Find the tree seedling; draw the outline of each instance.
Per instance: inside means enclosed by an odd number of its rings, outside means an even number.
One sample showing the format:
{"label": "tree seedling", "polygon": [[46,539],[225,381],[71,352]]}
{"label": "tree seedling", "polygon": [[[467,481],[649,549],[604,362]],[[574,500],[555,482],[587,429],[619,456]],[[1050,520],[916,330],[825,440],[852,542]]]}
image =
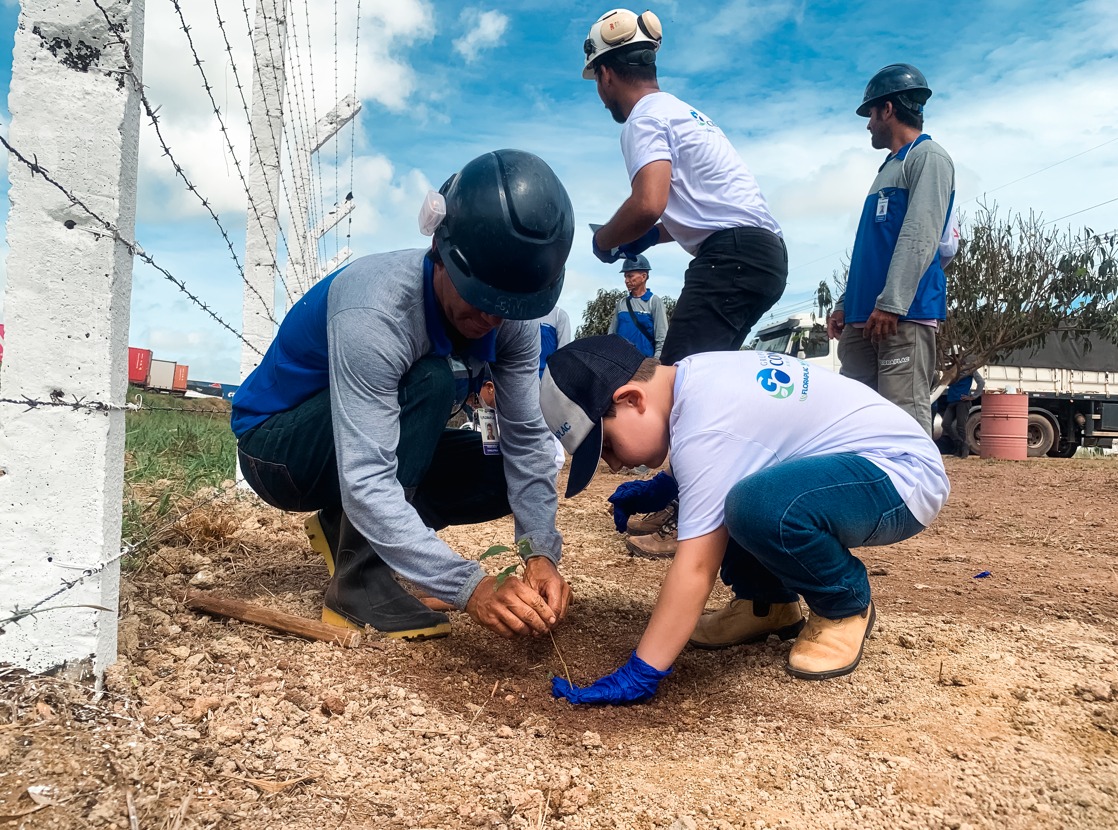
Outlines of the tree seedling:
{"label": "tree seedling", "polygon": [[[502,569],[497,573],[494,590],[498,590],[507,578],[516,574],[532,555],[533,551],[530,538],[526,536],[516,542],[515,547],[497,544],[492,546],[479,556],[479,561],[492,557],[514,552],[518,555],[519,561]],[[569,670],[552,632],[548,631],[553,647],[563,666],[565,676],[570,684]]]}

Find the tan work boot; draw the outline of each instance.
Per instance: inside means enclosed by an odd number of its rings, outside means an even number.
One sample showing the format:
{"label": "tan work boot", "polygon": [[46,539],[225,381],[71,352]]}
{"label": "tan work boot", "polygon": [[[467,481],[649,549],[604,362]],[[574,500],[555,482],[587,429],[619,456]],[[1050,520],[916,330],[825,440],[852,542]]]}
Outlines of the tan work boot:
{"label": "tan work boot", "polygon": [[796,637],[804,626],[804,619],[798,602],[769,604],[734,598],[724,609],[703,615],[698,622],[689,641],[690,646],[712,650],[762,641],[774,634],[784,641]]}
{"label": "tan work boot", "polygon": [[630,536],[626,543],[629,553],[634,556],[653,559],[661,559],[674,557],[677,545],[676,522],[674,518],[652,534],[637,536]]}
{"label": "tan work boot", "polygon": [[678,503],[674,501],[662,510],[640,516],[630,517],[627,524],[626,531],[631,534],[636,536],[652,534],[659,530],[669,522],[677,519]]}
{"label": "tan work boot", "polygon": [[861,659],[864,643],[872,631],[876,616],[872,602],[862,613],[834,620],[812,613],[789,654],[786,670],[792,676],[803,679],[820,680],[843,676],[854,671]]}

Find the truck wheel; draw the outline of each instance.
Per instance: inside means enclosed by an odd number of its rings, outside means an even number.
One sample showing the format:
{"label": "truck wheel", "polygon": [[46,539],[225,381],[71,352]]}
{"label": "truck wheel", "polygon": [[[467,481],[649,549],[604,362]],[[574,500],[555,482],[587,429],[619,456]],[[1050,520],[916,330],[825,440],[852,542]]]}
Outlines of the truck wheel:
{"label": "truck wheel", "polygon": [[981,413],[980,408],[973,408],[968,418],[966,433],[971,453],[975,455],[981,455]]}
{"label": "truck wheel", "polygon": [[1061,438],[1047,454],[1049,457],[1064,458],[1069,458],[1073,457],[1078,449],[1078,444],[1074,441]]}
{"label": "truck wheel", "polygon": [[1027,453],[1029,457],[1043,457],[1053,449],[1056,441],[1056,434],[1054,426],[1044,415],[1031,411],[1028,416],[1027,435]]}

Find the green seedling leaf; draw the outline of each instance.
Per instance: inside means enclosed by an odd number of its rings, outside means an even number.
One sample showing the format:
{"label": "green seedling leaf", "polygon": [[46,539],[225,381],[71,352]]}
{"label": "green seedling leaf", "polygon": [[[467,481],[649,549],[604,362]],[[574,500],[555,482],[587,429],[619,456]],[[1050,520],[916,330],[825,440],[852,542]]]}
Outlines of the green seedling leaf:
{"label": "green seedling leaf", "polygon": [[530,558],[533,553],[532,543],[529,537],[525,536],[517,542],[517,551],[521,559],[525,561]]}
{"label": "green seedling leaf", "polygon": [[496,575],[496,587],[499,588],[508,577],[514,575],[519,567],[519,563],[515,565],[512,565],[505,568]]}
{"label": "green seedling leaf", "polygon": [[479,561],[511,551],[512,548],[502,545],[493,545],[479,557]]}

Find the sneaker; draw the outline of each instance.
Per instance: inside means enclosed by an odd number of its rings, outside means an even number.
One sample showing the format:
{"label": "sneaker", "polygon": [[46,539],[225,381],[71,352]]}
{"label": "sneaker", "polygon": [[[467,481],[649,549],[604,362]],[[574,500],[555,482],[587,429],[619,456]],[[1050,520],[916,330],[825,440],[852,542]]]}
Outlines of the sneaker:
{"label": "sneaker", "polygon": [[637,536],[630,536],[626,543],[630,555],[643,558],[658,559],[673,558],[677,547],[677,523],[674,517],[652,534]]}
{"label": "sneaker", "polygon": [[822,680],[846,675],[854,671],[861,659],[865,641],[871,633],[876,616],[872,602],[862,613],[835,620],[812,613],[789,654],[786,671],[793,676],[801,679]]}
{"label": "sneaker", "polygon": [[694,647],[713,650],[744,644],[762,642],[774,633],[782,640],[792,639],[799,634],[805,623],[799,602],[769,604],[734,598],[727,606],[718,611],[702,615],[688,643]]}
{"label": "sneaker", "polygon": [[651,534],[659,530],[667,523],[677,518],[678,502],[674,501],[662,510],[637,517],[630,517],[627,524],[626,531],[634,535],[644,535]]}

